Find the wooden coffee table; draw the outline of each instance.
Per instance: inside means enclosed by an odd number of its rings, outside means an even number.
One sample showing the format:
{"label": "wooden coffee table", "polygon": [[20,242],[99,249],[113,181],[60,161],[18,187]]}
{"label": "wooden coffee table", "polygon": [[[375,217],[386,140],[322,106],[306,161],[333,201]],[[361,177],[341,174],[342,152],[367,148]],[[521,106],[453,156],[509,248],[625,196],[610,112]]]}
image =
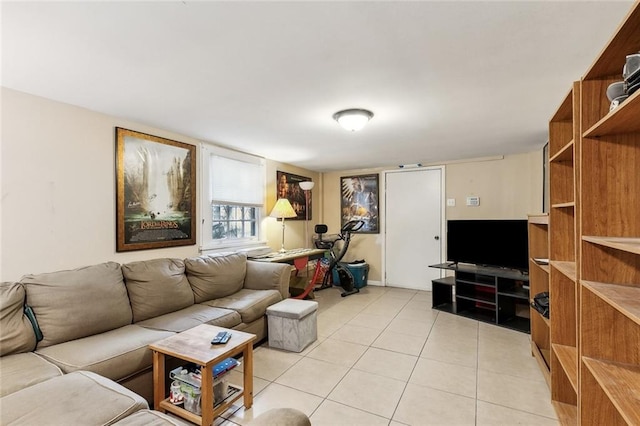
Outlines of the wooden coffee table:
{"label": "wooden coffee table", "polygon": [[[162,412],[168,411],[194,423],[205,426],[211,425],[216,417],[228,409],[235,401],[244,395],[244,407],[248,409],[253,405],[253,342],[257,337],[252,334],[210,325],[203,324],[164,339],[148,346],[153,352],[154,408]],[[167,397],[165,383],[165,356],[170,356],[199,365],[201,369],[202,380],[201,397],[202,415],[200,416],[170,402]],[[213,381],[213,367],[220,362],[239,353],[243,353],[243,388],[223,401],[219,406],[214,407]],[[225,345],[211,345],[211,340],[219,331],[228,331],[232,333],[232,337]]]}

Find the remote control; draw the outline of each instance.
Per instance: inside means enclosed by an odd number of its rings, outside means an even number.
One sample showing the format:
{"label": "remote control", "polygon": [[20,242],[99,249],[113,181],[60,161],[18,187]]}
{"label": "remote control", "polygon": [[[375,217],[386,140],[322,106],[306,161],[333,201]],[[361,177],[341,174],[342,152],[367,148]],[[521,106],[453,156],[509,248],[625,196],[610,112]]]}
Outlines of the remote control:
{"label": "remote control", "polygon": [[227,332],[225,336],[221,339],[221,343],[224,344],[225,344],[230,340],[231,336],[232,336],[230,332]]}
{"label": "remote control", "polygon": [[226,337],[227,333],[228,332],[222,331],[218,333],[217,334],[211,341],[211,344],[221,344],[225,342],[221,341]]}

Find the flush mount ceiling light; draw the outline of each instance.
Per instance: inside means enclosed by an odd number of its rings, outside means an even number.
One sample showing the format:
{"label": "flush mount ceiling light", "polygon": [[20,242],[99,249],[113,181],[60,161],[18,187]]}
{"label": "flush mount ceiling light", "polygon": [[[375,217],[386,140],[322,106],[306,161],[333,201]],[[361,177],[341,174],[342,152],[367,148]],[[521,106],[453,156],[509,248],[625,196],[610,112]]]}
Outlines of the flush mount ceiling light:
{"label": "flush mount ceiling light", "polygon": [[370,111],[362,109],[347,109],[335,113],[333,117],[343,128],[349,131],[357,131],[362,129],[368,122],[372,118],[374,114]]}

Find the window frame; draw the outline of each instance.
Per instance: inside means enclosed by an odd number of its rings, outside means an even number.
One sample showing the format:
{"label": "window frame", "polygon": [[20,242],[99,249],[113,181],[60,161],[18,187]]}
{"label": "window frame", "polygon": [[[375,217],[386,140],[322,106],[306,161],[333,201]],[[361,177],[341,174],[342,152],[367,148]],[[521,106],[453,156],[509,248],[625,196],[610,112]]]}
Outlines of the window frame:
{"label": "window frame", "polygon": [[[264,158],[222,148],[202,141],[200,145],[200,182],[199,186],[200,194],[200,210],[201,216],[199,233],[200,237],[200,252],[234,250],[263,246],[267,244],[262,238],[263,231],[261,223],[265,216],[266,192],[266,166]],[[211,187],[211,181],[213,174],[211,167],[211,156],[217,156],[258,165],[262,168],[262,203],[256,206],[256,216],[255,220],[256,232],[256,237],[214,239],[212,234],[213,224],[213,202],[214,198]],[[246,207],[255,205],[244,203],[218,203],[222,206],[229,205]]]}

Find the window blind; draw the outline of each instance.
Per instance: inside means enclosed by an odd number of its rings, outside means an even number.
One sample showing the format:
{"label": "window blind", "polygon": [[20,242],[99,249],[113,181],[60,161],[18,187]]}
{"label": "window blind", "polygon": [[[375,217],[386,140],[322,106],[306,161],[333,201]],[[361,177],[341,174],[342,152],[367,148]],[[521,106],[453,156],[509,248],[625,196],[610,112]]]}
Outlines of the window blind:
{"label": "window blind", "polygon": [[264,173],[262,164],[259,162],[248,162],[217,155],[211,155],[210,168],[211,166],[211,202],[215,204],[236,204],[256,206],[262,206],[264,193]]}

